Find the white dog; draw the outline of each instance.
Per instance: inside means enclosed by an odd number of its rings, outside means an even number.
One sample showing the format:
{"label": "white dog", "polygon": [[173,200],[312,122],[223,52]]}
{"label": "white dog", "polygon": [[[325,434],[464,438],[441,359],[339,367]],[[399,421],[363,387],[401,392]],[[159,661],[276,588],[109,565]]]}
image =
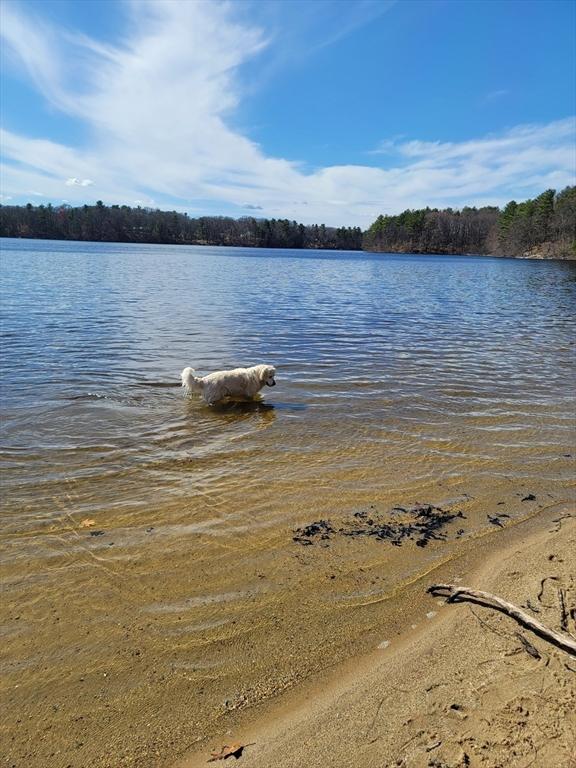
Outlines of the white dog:
{"label": "white dog", "polygon": [[234,398],[251,399],[265,386],[275,387],[275,367],[268,365],[261,364],[248,368],[238,368],[226,371],[215,372],[203,377],[196,377],[194,369],[187,367],[181,373],[182,385],[189,392],[197,391],[202,393],[203,399],[210,405],[230,397]]}

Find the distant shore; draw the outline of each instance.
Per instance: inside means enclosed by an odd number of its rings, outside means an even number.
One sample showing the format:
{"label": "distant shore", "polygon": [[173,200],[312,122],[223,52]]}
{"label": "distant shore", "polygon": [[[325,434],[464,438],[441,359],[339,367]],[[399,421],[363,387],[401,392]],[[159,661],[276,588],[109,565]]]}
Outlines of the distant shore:
{"label": "distant shore", "polygon": [[502,210],[496,206],[408,209],[396,215],[381,214],[364,230],[359,226],[330,226],[323,224],[306,224],[285,218],[210,216],[190,217],[187,213],[126,205],[106,205],[99,199],[96,204],[73,207],[69,205],[0,205],[0,237],[106,242],[187,245],[208,245],[226,247],[272,248],[356,251],[449,255],[477,254],[546,259],[576,259],[576,185],[559,191],[549,189],[533,199],[518,203],[512,199]]}
{"label": "distant shore", "polygon": [[194,247],[229,248],[256,248],[264,250],[290,250],[337,252],[346,251],[357,253],[370,253],[387,255],[440,256],[461,256],[475,258],[499,258],[572,261],[576,259],[576,252],[560,255],[538,250],[520,255],[512,255],[496,253],[474,253],[470,252],[460,253],[453,251],[419,251],[413,250],[409,251],[401,249],[381,251],[377,249],[357,248],[342,249],[333,247],[305,246],[298,248],[293,248],[278,246],[248,246],[239,244],[196,242],[184,242],[130,241],[91,240],[87,239],[79,240],[40,237],[4,236],[0,235],[0,241],[12,239],[21,240],[59,242],[77,242],[102,243],[109,245],[179,245]]}
{"label": "distant shore", "polygon": [[[573,735],[576,724],[576,659],[519,627],[511,618],[472,604],[445,605],[443,601],[424,596],[427,585],[443,579],[490,591],[525,607],[550,627],[559,630],[560,612],[558,588],[565,587],[569,605],[573,605],[576,587],[570,565],[576,546],[576,510],[559,506],[505,531],[490,550],[491,541],[480,544],[476,552],[439,568],[417,582],[413,601],[406,596],[405,609],[413,621],[412,628],[394,637],[382,626],[382,644],[366,656],[354,659],[270,705],[255,719],[248,713],[234,724],[223,722],[221,733],[175,764],[175,768],[198,768],[226,743],[251,744],[244,751],[243,763],[249,768],[298,768],[323,768],[327,765],[422,768],[432,765],[454,768],[539,765],[566,768],[573,765]],[[568,630],[575,632],[573,617]]]}

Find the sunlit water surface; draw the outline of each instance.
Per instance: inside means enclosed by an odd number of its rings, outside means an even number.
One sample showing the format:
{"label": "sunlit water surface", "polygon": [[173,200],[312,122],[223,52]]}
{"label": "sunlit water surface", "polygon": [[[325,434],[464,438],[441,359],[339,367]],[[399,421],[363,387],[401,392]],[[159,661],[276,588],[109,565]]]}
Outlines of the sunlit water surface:
{"label": "sunlit water surface", "polygon": [[[210,657],[213,643],[226,643],[222,628],[233,615],[263,616],[278,612],[310,581],[286,570],[303,549],[292,541],[292,530],[303,523],[350,514],[371,504],[383,509],[399,503],[467,498],[467,536],[490,528],[485,513],[507,510],[510,520],[538,509],[518,500],[535,489],[539,508],[568,497],[574,436],[574,333],[576,301],[575,263],[506,259],[3,240],[2,245],[2,538],[7,606],[30,609],[29,619],[70,610],[70,637],[45,641],[66,669],[81,628],[102,626],[114,648],[110,627],[148,617],[157,660],[170,656],[172,672],[190,668],[190,655],[174,656],[174,637],[182,635],[182,613],[195,640],[194,670],[229,664],[219,677],[233,674],[234,649]],[[264,390],[262,403],[211,408],[180,391],[179,371],[190,364],[200,373],[261,362],[277,365],[277,387]],[[333,579],[319,590],[306,621],[392,587]],[[369,560],[389,558],[389,572],[400,580],[442,552],[440,543],[425,551],[368,542]],[[33,664],[34,639],[24,621],[16,631],[18,664]],[[362,558],[361,550],[335,547],[329,567],[349,574],[346,557]],[[318,570],[328,555],[316,548]],[[120,586],[134,567],[128,593]],[[98,649],[89,656],[98,668]]]}
{"label": "sunlit water surface", "polygon": [[[92,515],[102,511],[134,521],[151,503],[178,496],[189,504],[193,497],[236,515],[247,485],[264,484],[266,492],[251,513],[255,524],[264,523],[271,484],[306,479],[312,492],[324,469],[358,468],[378,488],[391,464],[400,460],[404,472],[393,479],[398,491],[438,474],[463,473],[465,464],[474,464],[473,472],[513,471],[523,475],[562,452],[573,415],[575,264],[464,257],[435,257],[4,240],[2,244],[3,434],[4,487],[8,504],[2,524],[11,528],[35,527],[65,512]],[[177,385],[181,368],[189,364],[202,373],[265,361],[278,366],[278,388],[264,391],[266,407],[214,410],[184,398]]]}

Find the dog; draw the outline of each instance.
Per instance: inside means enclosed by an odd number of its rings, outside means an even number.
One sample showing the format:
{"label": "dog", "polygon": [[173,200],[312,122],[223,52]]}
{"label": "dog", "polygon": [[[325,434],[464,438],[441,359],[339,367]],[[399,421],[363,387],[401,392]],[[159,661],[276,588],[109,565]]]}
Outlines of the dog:
{"label": "dog", "polygon": [[181,372],[182,385],[189,392],[200,392],[205,402],[211,405],[230,398],[252,399],[265,386],[276,386],[275,378],[276,370],[272,365],[259,364],[248,368],[238,368],[230,370],[214,372],[203,377],[196,376],[194,369],[187,367]]}

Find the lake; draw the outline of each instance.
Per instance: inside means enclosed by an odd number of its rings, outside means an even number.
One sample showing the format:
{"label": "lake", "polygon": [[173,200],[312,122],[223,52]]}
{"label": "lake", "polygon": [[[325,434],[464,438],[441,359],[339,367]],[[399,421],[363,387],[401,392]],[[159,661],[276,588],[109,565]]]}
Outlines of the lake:
{"label": "lake", "polygon": [[[76,733],[79,764],[86,764],[101,750],[89,718],[109,725],[105,735],[132,750],[131,729],[150,732],[150,717],[162,727],[171,720],[174,740],[201,736],[230,711],[254,704],[352,652],[380,632],[382,603],[452,553],[541,510],[574,498],[576,262],[457,257],[18,240],[2,240],[2,438],[3,692],[8,702],[8,726],[23,715],[48,726],[25,764],[47,765],[54,750],[64,750],[62,732]],[[189,364],[200,373],[261,362],[277,366],[277,387],[263,390],[260,402],[210,408],[179,388],[179,372]],[[462,513],[424,547],[407,538],[399,547],[366,531],[368,518],[400,526],[395,516],[423,503]],[[323,519],[333,533],[294,542],[295,530]]]}

